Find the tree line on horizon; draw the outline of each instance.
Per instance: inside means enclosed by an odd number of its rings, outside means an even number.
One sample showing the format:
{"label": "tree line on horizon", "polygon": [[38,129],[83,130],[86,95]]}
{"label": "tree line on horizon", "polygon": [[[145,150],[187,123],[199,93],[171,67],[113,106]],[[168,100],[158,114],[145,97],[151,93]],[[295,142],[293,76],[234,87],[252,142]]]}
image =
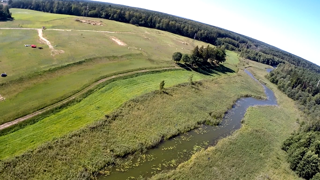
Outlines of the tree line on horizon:
{"label": "tree line on horizon", "polygon": [[240,52],[242,57],[252,60],[270,65],[275,66],[286,61],[297,66],[303,67],[316,72],[320,72],[320,67],[299,57],[272,46],[252,38],[229,31],[221,28],[182,18],[158,12],[137,8],[101,2],[84,1],[76,0],[13,0],[10,3],[10,7],[15,8],[21,8],[53,13],[74,15],[108,19],[150,28],[153,28],[170,32],[209,43],[213,45],[223,47],[224,49],[236,51]]}

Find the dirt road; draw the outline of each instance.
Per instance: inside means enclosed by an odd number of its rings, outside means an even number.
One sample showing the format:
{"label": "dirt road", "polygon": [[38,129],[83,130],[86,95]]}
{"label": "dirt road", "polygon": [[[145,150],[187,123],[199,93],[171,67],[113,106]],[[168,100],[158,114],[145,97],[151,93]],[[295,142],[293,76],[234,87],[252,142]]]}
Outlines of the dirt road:
{"label": "dirt road", "polygon": [[27,115],[14,120],[0,125],[0,130],[2,130],[9,127],[29,119],[41,114],[45,112],[53,109],[67,103],[76,98],[95,88],[100,84],[108,80],[114,79],[115,78],[122,77],[138,73],[149,72],[163,70],[178,69],[178,67],[170,67],[166,68],[162,68],[149,70],[142,70],[134,71],[126,73],[116,75],[102,79],[92,84],[84,89],[73,95],[63,100],[48,106],[40,110],[39,110]]}
{"label": "dirt road", "polygon": [[51,50],[54,50],[54,48],[51,44],[50,41],[49,41],[43,37],[43,33],[42,29],[37,29],[38,33],[39,36],[41,40],[45,42],[49,47]]}
{"label": "dirt road", "polygon": [[41,29],[37,29],[40,40],[47,44],[51,50],[51,55],[54,56],[58,54],[64,53],[64,51],[62,50],[58,50],[54,49],[54,48],[50,42],[50,41],[44,38],[43,35],[43,30]]}

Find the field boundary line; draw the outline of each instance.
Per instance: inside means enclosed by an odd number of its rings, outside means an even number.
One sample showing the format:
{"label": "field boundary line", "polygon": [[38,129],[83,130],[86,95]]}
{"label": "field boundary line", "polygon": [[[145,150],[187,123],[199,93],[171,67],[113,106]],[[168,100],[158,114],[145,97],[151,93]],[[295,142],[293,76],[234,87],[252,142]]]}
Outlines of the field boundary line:
{"label": "field boundary line", "polygon": [[[44,31],[65,31],[69,32],[73,31],[84,32],[92,32],[103,33],[116,34],[120,33],[121,34],[136,34],[132,32],[121,32],[107,31],[91,30],[85,30],[69,29],[47,29]],[[0,28],[0,30],[37,30],[38,32],[39,28],[12,28],[9,27],[5,28]]]}
{"label": "field boundary line", "polygon": [[58,107],[67,103],[95,88],[99,85],[106,81],[121,77],[123,77],[136,74],[148,72],[155,72],[164,70],[168,70],[181,69],[178,67],[166,67],[168,68],[149,69],[139,70],[110,76],[99,80],[90,85],[76,93],[60,101],[43,108],[27,115],[21,117],[14,120],[0,125],[0,130],[2,130],[10,127],[19,123],[27,120],[41,114]]}

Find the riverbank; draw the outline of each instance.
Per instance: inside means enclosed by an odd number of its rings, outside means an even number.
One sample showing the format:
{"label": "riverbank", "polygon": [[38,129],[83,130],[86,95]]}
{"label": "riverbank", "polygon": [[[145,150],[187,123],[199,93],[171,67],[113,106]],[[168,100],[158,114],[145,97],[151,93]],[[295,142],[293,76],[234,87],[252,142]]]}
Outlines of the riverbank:
{"label": "riverbank", "polygon": [[164,172],[153,177],[152,179],[225,179],[291,179],[300,179],[290,170],[289,165],[286,161],[286,154],[281,150],[281,146],[284,140],[297,128],[296,119],[301,118],[299,112],[295,106],[294,102],[281,92],[263,76],[267,73],[264,68],[254,62],[250,62],[250,66],[249,70],[261,81],[265,82],[269,88],[273,90],[278,101],[279,106],[275,107],[257,107],[249,108],[245,116],[242,127],[232,135],[218,142],[216,146],[201,151],[192,156],[190,160],[182,164],[175,170],[168,172]]}
{"label": "riverbank", "polygon": [[238,74],[211,80],[203,81],[199,84],[191,87],[190,85],[186,84],[167,89],[165,94],[151,93],[147,94],[126,103],[106,119],[77,132],[43,145],[35,150],[27,152],[20,156],[0,163],[0,178],[24,179],[70,179],[74,178],[83,179],[88,178],[92,176],[106,165],[117,165],[124,156],[140,151],[145,150],[156,145],[160,142],[173,136],[190,130],[207,120],[222,118],[224,114],[238,98],[248,95],[258,97],[264,96],[263,88],[259,84],[241,71]]}
{"label": "riverbank", "polygon": [[[125,158],[121,165],[111,168],[107,168],[101,173],[108,174],[108,176],[99,176],[98,180],[138,179],[146,179],[160,172],[175,169],[180,164],[190,159],[193,154],[204,148],[207,148],[216,144],[220,140],[231,135],[235,131],[241,128],[241,123],[248,108],[255,106],[277,106],[277,100],[273,92],[269,88],[262,84],[261,84],[264,88],[267,99],[258,99],[251,97],[244,97],[239,99],[233,104],[232,108],[228,110],[224,116],[222,121],[218,126],[202,125],[198,128],[161,142],[157,147],[150,149],[146,152],[132,157],[132,156]],[[258,82],[248,70],[243,70],[251,77]],[[206,124],[210,124],[210,122],[206,122]]]}

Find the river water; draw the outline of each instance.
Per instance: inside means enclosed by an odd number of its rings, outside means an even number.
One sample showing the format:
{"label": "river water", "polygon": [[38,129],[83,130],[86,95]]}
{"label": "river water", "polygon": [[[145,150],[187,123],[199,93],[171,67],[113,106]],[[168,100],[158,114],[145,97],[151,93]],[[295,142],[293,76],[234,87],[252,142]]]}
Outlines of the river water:
{"label": "river water", "polygon": [[[252,106],[270,106],[277,105],[277,101],[273,92],[263,84],[261,84],[264,88],[267,100],[260,100],[250,97],[238,99],[230,110],[228,110],[219,126],[211,126],[203,125],[199,128],[166,141],[160,144],[155,148],[148,150],[146,153],[127,161],[125,165],[121,167],[115,167],[108,170],[109,176],[102,175],[97,178],[100,180],[114,180],[137,179],[142,179],[150,177],[153,175],[165,170],[170,170],[176,168],[181,163],[189,159],[196,152],[203,148],[215,145],[219,139],[225,138],[241,127],[241,121],[248,108]],[[249,71],[245,70],[248,75],[255,80],[258,81]],[[273,69],[266,69],[269,72]]]}

